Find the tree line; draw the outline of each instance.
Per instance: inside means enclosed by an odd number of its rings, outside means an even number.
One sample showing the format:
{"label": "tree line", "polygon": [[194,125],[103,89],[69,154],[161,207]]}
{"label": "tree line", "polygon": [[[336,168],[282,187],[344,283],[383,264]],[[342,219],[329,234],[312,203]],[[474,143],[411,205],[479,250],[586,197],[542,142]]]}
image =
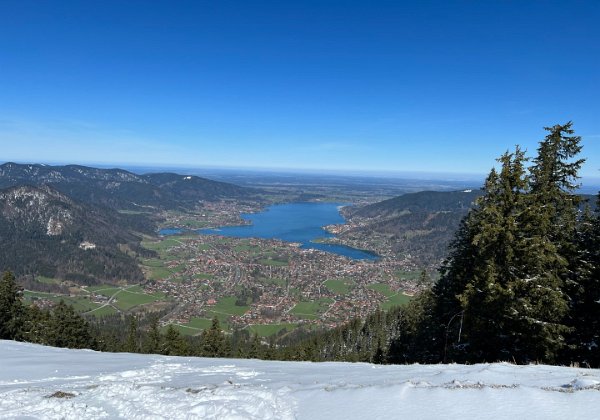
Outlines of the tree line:
{"label": "tree line", "polygon": [[162,329],[159,323],[160,313],[110,317],[91,323],[75,311],[73,307],[62,301],[50,309],[44,310],[35,305],[25,305],[22,300],[22,291],[11,272],[5,272],[0,282],[0,339],[23,341],[52,346],[79,349],[83,348],[111,352],[125,352],[185,356],[255,358],[276,359],[274,341],[266,343],[257,335],[244,330],[237,330],[230,334],[225,334],[217,317],[213,318],[211,326],[203,331],[198,337],[183,336],[172,324]]}

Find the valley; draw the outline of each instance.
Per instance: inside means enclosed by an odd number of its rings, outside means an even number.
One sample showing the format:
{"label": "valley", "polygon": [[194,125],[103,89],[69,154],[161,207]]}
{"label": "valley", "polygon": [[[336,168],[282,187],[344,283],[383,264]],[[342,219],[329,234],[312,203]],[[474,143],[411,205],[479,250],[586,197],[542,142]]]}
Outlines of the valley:
{"label": "valley", "polygon": [[282,334],[298,328],[310,329],[340,325],[355,317],[364,316],[379,308],[387,309],[394,305],[406,303],[419,288],[417,267],[406,260],[387,258],[379,260],[355,260],[320,250],[299,248],[300,244],[274,239],[224,237],[217,235],[200,235],[188,229],[240,224],[240,213],[250,211],[249,206],[233,202],[206,204],[201,212],[163,212],[161,225],[181,229],[179,234],[146,238],[140,243],[153,257],[137,257],[146,280],[138,284],[121,283],[80,286],[75,283],[41,277],[35,279],[42,285],[61,285],[65,293],[25,292],[26,300],[46,308],[62,299],[87,317],[101,318],[108,315],[136,313],[141,314],[161,311],[161,326],[172,324],[183,334],[196,335],[210,325],[210,318],[217,317],[226,331],[245,328],[262,336]]}
{"label": "valley", "polygon": [[[90,261],[70,272],[61,264],[45,271],[35,271],[36,260],[30,261],[31,269],[20,276],[26,301],[48,309],[63,299],[88,319],[100,321],[108,317],[134,314],[141,317],[157,313],[163,330],[172,325],[184,335],[199,335],[216,316],[226,331],[247,330],[260,336],[277,338],[297,329],[306,331],[343,325],[352,319],[407,303],[414,294],[431,285],[443,253],[425,253],[432,248],[423,244],[434,242],[443,250],[478,192],[407,193],[397,198],[389,198],[395,192],[438,185],[428,181],[424,184],[395,182],[353,177],[323,179],[268,175],[261,178],[249,176],[246,184],[236,186],[192,176],[169,173],[140,175],[118,169],[106,170],[74,166],[57,167],[5,164],[0,171],[0,184],[15,188],[22,183],[36,184],[48,191],[57,209],[79,215],[72,223],[71,251],[66,247],[64,234],[49,235],[50,244],[60,243],[66,255],[83,255]],[[102,277],[103,249],[110,249],[116,260],[135,264],[136,274]],[[113,226],[112,243],[104,240],[105,248],[96,249],[100,234],[89,235],[97,225]],[[14,220],[14,207],[31,214],[34,209],[18,202],[5,208],[4,216]],[[259,223],[266,217],[276,217],[270,224],[283,231],[278,235]],[[88,223],[84,214],[96,214],[107,221]],[[43,226],[48,215],[41,212],[35,226]],[[358,203],[344,207],[338,215],[339,203]],[[455,185],[440,183],[443,190]],[[75,194],[75,202],[67,194]]]}

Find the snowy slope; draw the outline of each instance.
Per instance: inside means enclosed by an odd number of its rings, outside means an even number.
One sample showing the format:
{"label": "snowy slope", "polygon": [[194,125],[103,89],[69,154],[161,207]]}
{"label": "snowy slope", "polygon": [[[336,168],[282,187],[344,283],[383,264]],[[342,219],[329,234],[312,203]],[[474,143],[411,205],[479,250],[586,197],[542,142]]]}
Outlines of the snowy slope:
{"label": "snowy slope", "polygon": [[[272,362],[249,360],[194,358],[102,353],[84,350],[68,350],[0,340],[0,418],[119,418],[138,419],[163,418],[340,419],[431,419],[467,417],[473,419],[594,419],[600,411],[600,370],[545,366],[515,366],[507,364],[378,366],[369,364]],[[58,391],[73,394],[70,398],[48,397]]]}

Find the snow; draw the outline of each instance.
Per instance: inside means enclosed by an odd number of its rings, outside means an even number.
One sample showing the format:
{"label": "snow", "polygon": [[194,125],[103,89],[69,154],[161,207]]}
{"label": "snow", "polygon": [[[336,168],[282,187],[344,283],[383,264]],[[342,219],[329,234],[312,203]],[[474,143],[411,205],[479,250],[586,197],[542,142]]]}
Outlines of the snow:
{"label": "snow", "polygon": [[600,409],[600,370],[539,365],[516,366],[505,363],[469,365],[420,365],[388,366],[342,363],[280,362],[249,360],[194,358],[147,355],[101,353],[87,350],[68,350],[0,340],[0,418],[44,418],[211,419],[389,419],[396,418],[431,419],[458,418],[495,419],[592,419]]}

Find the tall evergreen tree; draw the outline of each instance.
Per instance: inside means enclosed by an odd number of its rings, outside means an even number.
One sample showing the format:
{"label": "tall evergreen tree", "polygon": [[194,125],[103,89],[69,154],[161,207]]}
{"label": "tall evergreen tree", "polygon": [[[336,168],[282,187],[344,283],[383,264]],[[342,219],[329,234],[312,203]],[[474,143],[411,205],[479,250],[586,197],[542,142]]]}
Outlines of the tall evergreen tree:
{"label": "tall evergreen tree", "polygon": [[128,334],[124,349],[127,352],[134,353],[139,352],[138,337],[138,323],[136,317],[132,315],[130,317]]}
{"label": "tall evergreen tree", "polygon": [[249,358],[258,359],[262,358],[263,351],[260,339],[257,333],[255,333],[252,338],[248,355]]}
{"label": "tall evergreen tree", "polygon": [[5,272],[0,283],[0,339],[18,340],[22,339],[23,325],[25,318],[25,309],[21,303],[20,294],[20,290],[16,283],[14,275],[10,272]]}
{"label": "tall evergreen tree", "polygon": [[66,304],[62,299],[52,311],[51,317],[49,322],[48,337],[48,344],[56,347],[79,348],[94,348],[94,341],[90,335],[87,323],[82,317],[75,312],[72,306]]}
{"label": "tall evergreen tree", "polygon": [[218,318],[215,316],[212,321],[212,324],[210,328],[204,330],[201,335],[201,344],[200,355],[207,357],[224,357],[229,356],[230,350],[230,344],[221,329]]}
{"label": "tall evergreen tree", "polygon": [[549,133],[541,143],[528,176],[525,166],[525,155],[518,147],[514,153],[501,156],[502,170],[498,173],[492,170],[485,183],[485,194],[464,220],[451,247],[450,253],[441,270],[441,278],[434,287],[436,327],[444,337],[444,354],[455,360],[514,360],[520,362],[535,360],[555,363],[569,328],[564,324],[568,309],[567,283],[575,280],[569,265],[576,253],[574,237],[577,224],[577,206],[579,202],[575,194],[577,173],[584,160],[575,158],[581,149],[579,136],[574,136],[571,123],[547,128]]}
{"label": "tall evergreen tree", "polygon": [[577,260],[576,235],[578,208],[580,197],[576,195],[578,172],[585,159],[576,158],[581,150],[580,137],[573,135],[572,122],[545,128],[549,133],[540,144],[537,155],[530,170],[531,176],[531,190],[523,217],[522,233],[525,239],[519,253],[519,262],[521,282],[515,287],[517,299],[518,324],[514,328],[519,334],[518,348],[521,359],[534,359],[554,363],[565,342],[565,337],[569,331],[566,318],[569,308],[569,292],[577,282],[572,263]]}
{"label": "tall evergreen tree", "polygon": [[463,292],[458,295],[462,310],[460,318],[459,334],[467,342],[470,359],[493,361],[510,357],[514,338],[512,334],[515,313],[514,302],[514,288],[519,279],[517,268],[518,249],[521,238],[520,216],[524,209],[524,195],[528,189],[528,182],[525,172],[524,164],[526,160],[523,152],[518,147],[514,153],[506,153],[498,160],[502,164],[500,174],[493,173],[488,179],[484,189],[486,194],[479,200],[476,221],[471,227],[472,238],[469,251],[476,258],[470,269],[470,277]]}
{"label": "tall evergreen tree", "polygon": [[181,356],[189,354],[189,348],[185,340],[171,323],[168,328],[162,341],[162,349],[161,353],[165,355],[177,356]]}
{"label": "tall evergreen tree", "polygon": [[39,344],[48,344],[48,333],[51,322],[51,317],[50,312],[46,310],[41,310],[37,305],[32,305],[27,308],[23,331],[23,340],[26,341]]}
{"label": "tall evergreen tree", "polygon": [[161,346],[161,336],[159,328],[159,321],[157,316],[153,315],[151,318],[150,323],[149,330],[145,337],[144,342],[142,347],[144,353],[154,354],[159,353]]}

